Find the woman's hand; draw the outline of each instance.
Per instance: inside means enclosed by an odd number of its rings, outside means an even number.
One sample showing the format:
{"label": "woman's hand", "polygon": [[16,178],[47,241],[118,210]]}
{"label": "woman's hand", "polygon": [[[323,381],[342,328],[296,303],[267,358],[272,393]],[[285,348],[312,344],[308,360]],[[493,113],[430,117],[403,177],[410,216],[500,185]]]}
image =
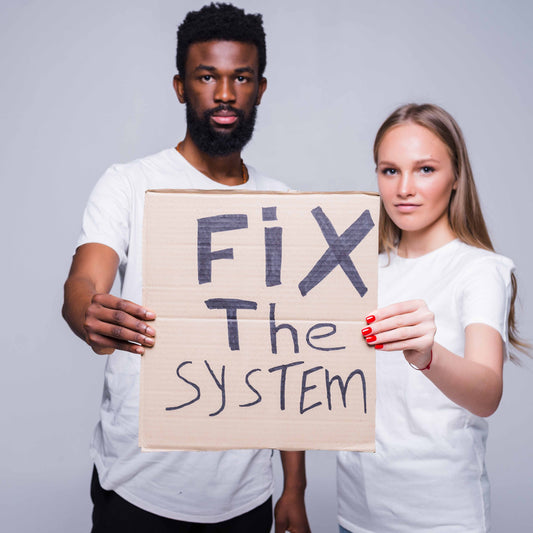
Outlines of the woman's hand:
{"label": "woman's hand", "polygon": [[423,300],[411,300],[390,305],[377,310],[366,317],[368,326],[361,331],[368,344],[385,351],[403,351],[406,360],[411,364],[420,369],[427,368],[431,361],[436,329],[434,315]]}
{"label": "woman's hand", "polygon": [[434,315],[423,300],[412,300],[391,305],[377,310],[366,317],[368,326],[362,329],[362,333],[368,344],[385,351],[402,350],[407,361],[419,369],[429,370],[423,374],[436,385],[449,399],[473,413],[483,417],[492,415],[500,403],[502,392],[502,370],[504,351],[504,345],[499,332],[490,326],[480,323],[472,323],[465,328],[465,345],[464,356],[456,355],[434,341],[436,330]]}

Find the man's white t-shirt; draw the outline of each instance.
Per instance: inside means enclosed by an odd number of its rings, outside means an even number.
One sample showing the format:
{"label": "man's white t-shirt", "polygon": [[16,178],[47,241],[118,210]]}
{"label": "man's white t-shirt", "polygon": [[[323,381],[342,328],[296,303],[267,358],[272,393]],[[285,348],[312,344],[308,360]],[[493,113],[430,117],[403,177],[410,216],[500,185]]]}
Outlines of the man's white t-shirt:
{"label": "man's white t-shirt", "polygon": [[[107,360],[99,422],[96,426],[91,446],[91,455],[95,463],[102,488],[114,491],[136,506],[161,516],[185,521],[209,523],[223,521],[244,513],[265,502],[272,493],[273,487],[271,458],[272,450],[235,450],[220,452],[141,452],[138,443],[138,421],[140,356],[116,350]],[[287,191],[288,187],[280,182],[261,175],[253,167],[248,167],[249,179],[245,184],[231,187],[217,183],[196,170],[174,149],[167,149],[154,155],[125,164],[111,166],[95,185],[84,214],[82,230],[77,245],[89,243],[101,243],[115,250],[120,259],[119,272],[122,284],[121,297],[137,303],[142,303],[142,234],[145,191],[149,189],[214,189]]]}
{"label": "man's white t-shirt", "polygon": [[[340,525],[354,533],[411,533],[415,532],[476,533],[490,531],[489,484],[484,462],[487,422],[451,401],[421,372],[411,368],[401,352],[376,352],[377,377],[376,432],[376,454],[342,452],[338,454],[338,509]],[[507,321],[511,295],[511,273],[514,265],[508,258],[455,241],[419,258],[403,258],[391,253],[390,262],[386,254],[381,254],[378,281],[378,307],[413,299],[423,299],[434,314],[437,328],[435,341],[457,355],[464,356],[465,327],[473,323],[486,324],[498,331],[507,345],[508,340]]]}

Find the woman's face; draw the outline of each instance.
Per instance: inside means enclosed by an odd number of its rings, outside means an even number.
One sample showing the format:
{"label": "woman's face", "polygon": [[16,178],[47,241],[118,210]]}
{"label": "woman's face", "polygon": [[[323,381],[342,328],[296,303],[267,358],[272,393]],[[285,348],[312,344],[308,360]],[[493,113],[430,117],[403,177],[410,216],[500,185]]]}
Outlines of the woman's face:
{"label": "woman's face", "polygon": [[406,123],[392,128],[384,136],[378,150],[377,172],[379,189],[385,209],[392,221],[404,232],[423,232],[443,229],[448,232],[450,228],[447,213],[451,194],[456,185],[452,162],[446,145],[429,129],[413,123]]}

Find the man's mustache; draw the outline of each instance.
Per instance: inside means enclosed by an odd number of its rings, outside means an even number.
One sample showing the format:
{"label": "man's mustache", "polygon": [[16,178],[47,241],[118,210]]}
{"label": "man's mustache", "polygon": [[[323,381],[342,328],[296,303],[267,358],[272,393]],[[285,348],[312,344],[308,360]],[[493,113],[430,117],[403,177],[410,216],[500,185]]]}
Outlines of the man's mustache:
{"label": "man's mustache", "polygon": [[214,108],[206,111],[205,111],[203,115],[206,120],[216,113],[221,112],[227,112],[231,113],[235,115],[240,119],[244,119],[244,112],[229,105],[222,104]]}

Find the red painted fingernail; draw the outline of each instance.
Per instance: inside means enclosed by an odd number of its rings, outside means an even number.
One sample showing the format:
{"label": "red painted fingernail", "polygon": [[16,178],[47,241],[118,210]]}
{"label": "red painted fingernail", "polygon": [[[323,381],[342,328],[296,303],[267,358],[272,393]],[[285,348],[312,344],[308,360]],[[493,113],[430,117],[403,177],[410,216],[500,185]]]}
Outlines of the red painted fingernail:
{"label": "red painted fingernail", "polygon": [[368,324],[369,324],[375,321],[376,319],[374,315],[370,315],[365,318],[365,319],[367,323]]}
{"label": "red painted fingernail", "polygon": [[361,332],[363,336],[366,336],[372,333],[372,329],[369,327],[367,327],[363,329],[362,328]]}
{"label": "red painted fingernail", "polygon": [[368,335],[370,336],[366,336],[365,339],[367,343],[376,341],[376,336],[374,335]]}
{"label": "red painted fingernail", "polygon": [[378,344],[374,346],[375,349],[379,349],[378,350],[383,348],[383,344]]}

